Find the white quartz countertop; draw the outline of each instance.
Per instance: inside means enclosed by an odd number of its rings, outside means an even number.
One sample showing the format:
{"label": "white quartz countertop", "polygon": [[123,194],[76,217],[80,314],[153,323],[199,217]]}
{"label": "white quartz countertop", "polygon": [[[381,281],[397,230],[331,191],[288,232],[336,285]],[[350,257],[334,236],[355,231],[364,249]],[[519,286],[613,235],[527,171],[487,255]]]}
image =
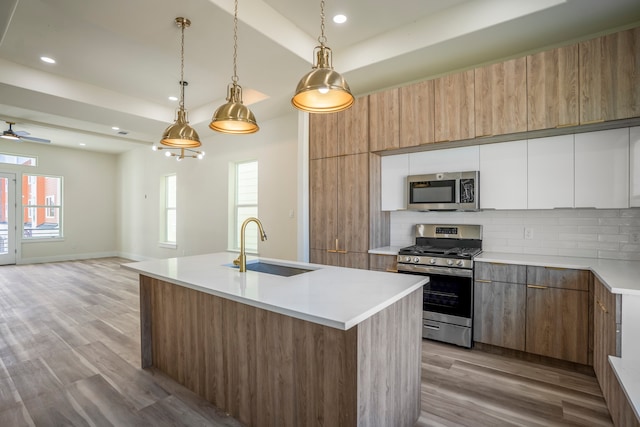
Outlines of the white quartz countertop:
{"label": "white quartz countertop", "polygon": [[625,261],[597,258],[570,257],[550,255],[537,255],[491,252],[484,252],[474,258],[475,262],[497,262],[501,263],[576,269],[591,270],[612,293],[620,294],[640,295],[640,261]]}
{"label": "white quartz countertop", "polygon": [[140,274],[263,309],[343,330],[347,330],[406,296],[428,282],[427,276],[403,275],[399,274],[252,257],[248,257],[247,264],[260,261],[293,267],[314,270],[289,277],[251,271],[240,273],[238,269],[229,266],[238,254],[224,252],[194,256],[146,261],[124,264],[123,267]]}
{"label": "white quartz countertop", "polygon": [[[598,278],[612,293],[619,294],[640,295],[640,262],[597,258],[573,257],[550,255],[541,255],[495,252],[483,252],[473,259],[478,262],[490,262],[562,268],[580,269],[592,271]],[[399,250],[405,246],[387,246],[369,250],[370,254],[391,255],[397,255]]]}

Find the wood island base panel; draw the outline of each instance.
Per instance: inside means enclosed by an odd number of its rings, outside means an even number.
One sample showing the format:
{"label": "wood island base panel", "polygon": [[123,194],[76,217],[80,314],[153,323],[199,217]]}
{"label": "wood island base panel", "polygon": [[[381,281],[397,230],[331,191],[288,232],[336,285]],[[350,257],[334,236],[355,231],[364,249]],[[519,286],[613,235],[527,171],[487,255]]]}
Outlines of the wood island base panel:
{"label": "wood island base panel", "polygon": [[413,426],[420,414],[422,288],[417,290],[346,331],[283,315],[149,277],[140,274],[142,368],[155,367],[248,426]]}

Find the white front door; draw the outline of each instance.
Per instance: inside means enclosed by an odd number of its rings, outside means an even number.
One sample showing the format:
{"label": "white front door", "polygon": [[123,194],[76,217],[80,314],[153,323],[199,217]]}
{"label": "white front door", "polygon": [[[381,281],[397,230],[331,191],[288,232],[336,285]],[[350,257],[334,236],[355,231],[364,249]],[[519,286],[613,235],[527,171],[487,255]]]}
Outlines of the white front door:
{"label": "white front door", "polygon": [[17,235],[16,226],[16,179],[15,174],[5,173],[0,173],[0,265],[16,264],[16,239]]}

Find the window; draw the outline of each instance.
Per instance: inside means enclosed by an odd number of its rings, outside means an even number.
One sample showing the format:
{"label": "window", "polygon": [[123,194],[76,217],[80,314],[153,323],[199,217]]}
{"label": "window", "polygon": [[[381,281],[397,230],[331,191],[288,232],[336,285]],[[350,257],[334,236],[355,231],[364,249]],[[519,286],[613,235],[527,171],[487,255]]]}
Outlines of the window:
{"label": "window", "polygon": [[171,243],[175,244],[177,240],[177,186],[177,178],[175,174],[164,176],[164,192],[163,196],[164,204],[163,227],[163,236],[162,240],[167,243]]}
{"label": "window", "polygon": [[[235,163],[235,192],[234,215],[234,221],[231,221],[234,227],[234,240],[235,244],[234,249],[240,249],[240,227],[246,218],[258,216],[258,161]],[[258,230],[256,224],[250,224],[245,231],[245,251],[250,252],[257,253],[258,247]]]}
{"label": "window", "polygon": [[37,157],[32,157],[14,154],[4,153],[0,153],[0,163],[16,165],[29,166],[37,166]]}
{"label": "window", "polygon": [[50,206],[56,205],[55,204],[55,195],[50,195],[45,197],[45,205],[49,206],[46,210],[46,218],[55,218],[55,209]]}
{"label": "window", "polygon": [[27,239],[58,238],[62,237],[61,219],[62,217],[62,177],[35,175],[23,175],[22,182],[23,216],[23,237]]}

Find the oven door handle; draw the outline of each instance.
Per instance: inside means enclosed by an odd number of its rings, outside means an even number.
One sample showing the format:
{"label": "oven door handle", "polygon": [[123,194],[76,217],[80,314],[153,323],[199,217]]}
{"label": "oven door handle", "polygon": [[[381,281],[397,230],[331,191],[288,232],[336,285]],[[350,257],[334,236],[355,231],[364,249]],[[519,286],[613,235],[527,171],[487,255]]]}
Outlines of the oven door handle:
{"label": "oven door handle", "polygon": [[423,265],[418,266],[411,264],[398,264],[398,272],[402,273],[403,272],[418,273],[428,275],[428,274],[441,275],[453,276],[460,277],[467,277],[471,278],[473,275],[473,270],[470,269],[458,268],[436,267]]}

